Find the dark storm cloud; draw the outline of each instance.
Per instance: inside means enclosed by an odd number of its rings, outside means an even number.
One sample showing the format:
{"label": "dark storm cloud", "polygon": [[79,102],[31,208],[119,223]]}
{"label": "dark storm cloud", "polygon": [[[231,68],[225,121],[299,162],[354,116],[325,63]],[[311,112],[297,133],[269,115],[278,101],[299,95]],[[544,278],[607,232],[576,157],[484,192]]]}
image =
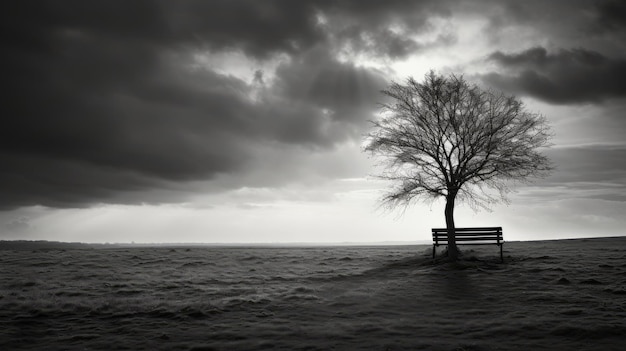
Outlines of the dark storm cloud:
{"label": "dark storm cloud", "polygon": [[340,30],[340,42],[346,45],[345,49],[352,53],[366,53],[377,58],[402,58],[420,49],[422,45],[407,36],[394,32],[387,28],[382,28],[371,30],[363,30],[362,26],[354,25]]}
{"label": "dark storm cloud", "polygon": [[291,51],[300,46],[306,46],[321,39],[314,22],[312,2],[275,0],[261,1],[248,0],[232,1],[226,0],[204,1],[130,1],[116,0],[100,2],[75,1],[34,1],[14,2],[4,8],[2,19],[4,24],[3,39],[18,47],[43,50],[54,50],[63,35],[87,34],[124,43],[132,42],[145,45],[160,46],[198,45],[203,44],[213,49],[242,49],[251,55],[265,56],[275,51]]}
{"label": "dark storm cloud", "polygon": [[365,1],[353,0],[351,1],[322,2],[323,5],[318,7],[318,11],[324,16],[329,17],[329,23],[321,27],[331,31],[334,38],[339,40],[340,45],[344,45],[344,49],[354,53],[364,53],[374,58],[403,58],[426,47],[449,44],[455,40],[452,36],[444,36],[439,38],[434,42],[421,43],[410,37],[416,33],[429,29],[430,20],[435,17],[447,17],[451,15],[450,7],[447,2],[437,1]]}
{"label": "dark storm cloud", "polygon": [[[204,70],[178,70],[172,65],[163,65],[135,81],[117,89],[82,90],[80,85],[61,91],[55,81],[45,82],[50,87],[42,88],[41,95],[22,93],[38,104],[10,107],[12,112],[20,112],[20,119],[13,120],[0,141],[2,149],[3,170],[0,182],[6,203],[22,205],[32,203],[59,206],[87,205],[92,201],[132,202],[132,192],[167,187],[170,181],[209,180],[217,174],[239,172],[252,157],[258,156],[254,146],[259,143],[274,142],[326,148],[357,133],[371,115],[371,111],[361,109],[361,103],[375,95],[384,82],[376,73],[328,59],[322,62],[316,74],[306,74],[309,65],[295,62],[283,67],[278,74],[276,88],[262,88],[257,101],[251,100],[251,86],[238,79]],[[120,198],[119,191],[130,192],[131,199]],[[335,84],[327,84],[327,79],[336,79]],[[45,96],[47,91],[54,92],[54,96]],[[168,195],[167,201],[179,200]],[[299,95],[289,96],[290,91]]]}
{"label": "dark storm cloud", "polygon": [[[70,74],[64,79],[43,79],[21,89],[15,88],[10,94],[13,98],[8,101],[5,117],[17,113],[19,118],[12,119],[0,142],[5,152],[45,155],[105,166],[120,167],[148,174],[155,174],[173,179],[183,179],[187,176],[198,176],[204,173],[232,169],[234,161],[229,156],[211,150],[226,142],[228,130],[240,128],[245,123],[239,112],[246,112],[245,86],[236,80],[208,72],[166,72],[167,66],[144,73],[144,77],[126,81],[117,88],[109,88],[101,86],[85,86]],[[205,164],[196,164],[201,159],[211,161]],[[208,128],[219,128],[218,133]]]}
{"label": "dark storm cloud", "polygon": [[487,15],[490,25],[486,34],[498,36],[502,30],[512,26],[527,26],[547,36],[557,34],[559,40],[569,40],[571,35],[580,40],[582,34],[586,35],[597,34],[599,28],[615,28],[616,24],[624,21],[622,15],[624,10],[623,1],[617,0],[554,0],[550,1],[536,0],[517,1],[487,0],[479,0],[460,4],[459,7],[472,12]]}
{"label": "dark storm cloud", "polygon": [[517,53],[505,53],[497,51],[491,54],[488,59],[503,68],[506,73],[489,73],[482,77],[485,82],[498,88],[516,93],[526,94],[548,102],[561,104],[574,103],[599,102],[609,98],[618,98],[626,96],[626,82],[622,77],[626,76],[626,59],[607,57],[598,52],[580,48],[567,50],[563,49],[553,53],[548,52],[544,47],[536,47]]}
{"label": "dark storm cloud", "polygon": [[[385,81],[379,72],[339,61],[324,50],[325,40],[316,23],[315,13],[327,2],[267,1],[155,2],[151,1],[63,2],[14,2],[2,12],[3,55],[0,59],[5,95],[0,111],[3,117],[3,127],[0,132],[0,209],[39,204],[56,207],[86,206],[103,202],[128,203],[180,201],[196,190],[185,183],[210,180],[220,175],[254,171],[248,166],[270,145],[328,149],[345,140],[359,136],[373,110],[366,102],[374,103]],[[291,58],[278,68],[273,85],[265,86],[264,76],[258,70],[248,81],[193,65],[193,53],[203,51],[242,50],[246,56],[263,60],[281,52]],[[362,16],[376,18],[375,14],[363,10]],[[274,183],[283,176],[275,173]],[[380,9],[370,3],[371,11]]]}
{"label": "dark storm cloud", "polygon": [[[385,87],[386,82],[381,73],[370,69],[356,67],[349,63],[342,63],[333,58],[325,49],[317,48],[289,63],[281,66],[277,70],[277,75],[280,80],[277,88],[280,94],[296,101],[310,101],[321,107],[335,111],[351,109],[366,104],[371,108],[380,97],[379,90]],[[348,120],[360,117],[345,114],[335,114],[333,120]]]}
{"label": "dark storm cloud", "polygon": [[611,0],[609,1],[603,1],[596,4],[598,24],[607,30],[621,30],[626,28],[626,2],[619,0]]}

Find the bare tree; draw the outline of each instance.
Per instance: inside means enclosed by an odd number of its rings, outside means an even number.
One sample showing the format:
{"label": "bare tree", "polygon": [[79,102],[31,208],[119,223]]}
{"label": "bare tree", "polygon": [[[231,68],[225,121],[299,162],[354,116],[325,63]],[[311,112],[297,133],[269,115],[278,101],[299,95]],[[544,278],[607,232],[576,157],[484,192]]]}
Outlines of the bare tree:
{"label": "bare tree", "polygon": [[394,187],[382,198],[383,204],[393,208],[399,205],[408,205],[414,198],[427,199],[445,198],[445,220],[449,238],[448,255],[453,260],[459,258],[455,238],[454,208],[457,200],[465,200],[474,206],[487,207],[494,202],[505,200],[512,181],[525,181],[532,177],[546,176],[551,169],[549,160],[536,149],[548,146],[551,135],[545,117],[527,111],[520,100],[502,93],[482,89],[455,75],[443,76],[431,71],[421,83],[409,77],[404,84],[394,82],[382,93],[390,98],[390,102],[382,104],[382,119],[373,122],[375,128],[368,134],[365,151],[380,157],[385,168],[380,178],[393,181]]}

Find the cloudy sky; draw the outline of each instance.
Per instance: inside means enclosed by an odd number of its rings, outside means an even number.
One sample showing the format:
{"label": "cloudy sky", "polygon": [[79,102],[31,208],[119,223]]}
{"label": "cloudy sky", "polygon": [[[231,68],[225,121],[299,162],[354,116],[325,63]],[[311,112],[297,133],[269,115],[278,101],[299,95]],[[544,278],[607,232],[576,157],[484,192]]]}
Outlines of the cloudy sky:
{"label": "cloudy sky", "polygon": [[508,240],[614,235],[623,235],[626,222],[626,6],[623,1],[370,1],[360,0],[338,1],[86,1],[22,1],[3,6],[1,64],[3,88],[0,136],[0,239],[39,239],[90,242],[261,242],[428,241],[431,227],[444,225],[443,203],[418,204],[403,211],[390,212],[379,209],[376,204],[387,184],[375,179],[374,161],[361,152],[363,137],[376,117],[380,91],[391,81],[413,76],[421,80],[427,71],[462,74],[469,81],[520,96],[530,111],[545,114],[555,132],[554,146],[547,151],[557,169],[550,177],[518,188],[509,205],[495,205],[490,213],[459,206],[456,221],[459,226],[502,225]]}

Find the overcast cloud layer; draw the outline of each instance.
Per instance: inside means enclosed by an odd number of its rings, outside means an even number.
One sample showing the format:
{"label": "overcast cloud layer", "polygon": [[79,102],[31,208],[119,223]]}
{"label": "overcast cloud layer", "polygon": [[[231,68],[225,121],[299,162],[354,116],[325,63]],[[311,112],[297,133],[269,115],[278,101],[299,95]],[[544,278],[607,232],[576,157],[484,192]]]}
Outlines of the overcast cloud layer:
{"label": "overcast cloud layer", "polygon": [[[20,1],[5,5],[1,13],[3,54],[0,58],[4,90],[0,112],[4,121],[0,133],[0,210],[40,205],[55,208],[82,208],[110,204],[179,203],[191,201],[200,194],[212,194],[244,188],[278,188],[290,184],[367,176],[367,166],[352,159],[346,148],[356,149],[376,112],[381,90],[391,81],[430,69],[464,74],[473,81],[527,99],[532,105],[560,109],[591,109],[594,113],[572,116],[559,112],[547,116],[557,131],[556,146],[550,153],[559,170],[538,186],[565,186],[572,191],[594,189],[584,196],[613,201],[626,201],[625,141],[620,137],[626,129],[626,4],[621,1],[343,1],[221,1]],[[8,224],[19,227],[23,221],[17,218]]]}

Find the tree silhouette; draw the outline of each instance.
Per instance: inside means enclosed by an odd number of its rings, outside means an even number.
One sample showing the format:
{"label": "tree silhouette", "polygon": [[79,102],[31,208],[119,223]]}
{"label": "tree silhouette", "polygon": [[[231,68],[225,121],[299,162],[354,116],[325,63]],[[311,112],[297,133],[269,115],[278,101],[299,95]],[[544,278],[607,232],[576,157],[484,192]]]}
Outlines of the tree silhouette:
{"label": "tree silhouette", "polygon": [[474,208],[487,206],[498,201],[505,201],[511,181],[525,181],[533,177],[541,177],[547,175],[551,169],[549,160],[536,149],[548,146],[551,133],[544,116],[526,111],[520,99],[470,84],[462,77],[454,75],[444,76],[430,71],[421,84],[411,77],[403,84],[394,82],[382,93],[390,98],[390,102],[382,104],[382,119],[373,122],[374,128],[367,136],[364,150],[381,158],[384,169],[379,177],[393,182],[393,187],[382,199],[383,204],[393,208],[399,205],[409,205],[414,198],[427,199],[445,198],[445,220],[449,238],[448,255],[453,261],[459,257],[455,237],[454,207],[457,200],[467,200]]}

